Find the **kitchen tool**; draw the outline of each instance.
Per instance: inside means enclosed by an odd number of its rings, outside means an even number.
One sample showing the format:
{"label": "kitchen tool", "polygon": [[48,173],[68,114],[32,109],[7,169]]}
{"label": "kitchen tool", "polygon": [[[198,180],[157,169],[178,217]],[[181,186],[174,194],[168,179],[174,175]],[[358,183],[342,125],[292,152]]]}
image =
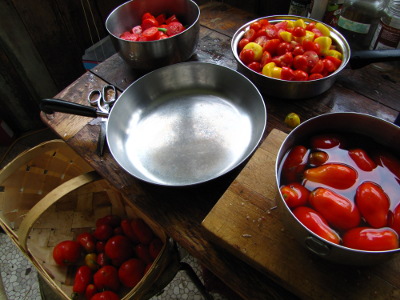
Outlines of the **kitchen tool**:
{"label": "kitchen tool", "polygon": [[[133,0],[125,3],[114,9],[106,19],[105,26],[110,36],[116,50],[119,54],[129,66],[135,69],[146,70],[152,70],[164,66],[185,61],[189,59],[195,51],[199,39],[200,25],[199,21],[200,13],[200,9],[194,1],[188,0]],[[133,27],[141,24],[143,14],[149,12],[156,16],[160,14],[165,14],[168,16],[175,15],[182,23],[187,28],[182,32],[169,38],[160,40],[146,42],[136,41],[127,41],[119,37],[123,32],[131,30]]]}
{"label": "kitchen tool", "polygon": [[[112,106],[117,98],[117,94],[115,86],[111,85],[105,85],[102,90],[93,90],[89,93],[88,97],[88,101],[90,105],[95,106],[104,113],[108,114]],[[106,136],[106,128],[107,118],[101,118],[100,127],[101,125],[98,141],[97,153],[99,156],[103,156]]]}
{"label": "kitchen tool", "polygon": [[[247,159],[257,147],[265,130],[267,117],[266,108],[262,97],[255,85],[243,75],[229,68],[210,63],[186,62],[160,68],[145,75],[130,85],[120,96],[113,106],[108,118],[107,129],[107,142],[112,155],[122,168],[132,175],[146,182],[166,186],[187,186],[206,182],[227,173]],[[92,107],[51,99],[43,99],[40,108],[47,113],[59,111],[94,117],[107,115]]]}
{"label": "kitchen tool", "polygon": [[[330,113],[321,115],[310,119],[304,122],[294,129],[285,139],[280,148],[277,156],[275,168],[277,187],[281,187],[280,178],[280,167],[283,159],[288,150],[310,136],[324,132],[338,132],[351,133],[363,135],[385,147],[394,154],[400,153],[400,127],[390,122],[384,120],[380,118],[365,114],[353,112],[345,113]],[[353,249],[349,248],[329,242],[310,231],[304,225],[299,222],[287,205],[280,192],[278,207],[281,208],[284,222],[288,227],[299,242],[313,253],[325,259],[344,264],[361,265],[370,265],[382,262],[392,257],[400,252],[400,248],[386,251],[366,251]]]}
{"label": "kitchen tool", "polygon": [[[290,99],[301,99],[313,97],[321,94],[331,88],[340,73],[348,64],[352,68],[360,68],[371,63],[376,62],[400,60],[400,49],[393,50],[365,51],[360,51],[352,52],[348,43],[341,33],[327,24],[323,24],[330,29],[330,33],[333,43],[343,56],[341,66],[333,73],[321,79],[306,81],[290,81],[269,77],[254,71],[247,67],[239,58],[238,45],[246,30],[248,30],[253,22],[263,19],[267,19],[272,24],[287,20],[296,20],[301,17],[291,15],[276,15],[258,18],[245,24],[238,29],[233,36],[231,42],[231,50],[238,64],[238,69],[251,80],[259,89],[263,94],[279,98]],[[320,21],[304,17],[301,18],[307,23]]]}

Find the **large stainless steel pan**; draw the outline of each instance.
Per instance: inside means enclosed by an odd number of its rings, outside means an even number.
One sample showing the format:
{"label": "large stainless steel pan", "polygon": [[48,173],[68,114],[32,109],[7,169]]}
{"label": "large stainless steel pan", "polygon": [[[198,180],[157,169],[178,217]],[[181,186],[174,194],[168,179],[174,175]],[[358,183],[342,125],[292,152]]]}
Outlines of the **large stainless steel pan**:
{"label": "large stainless steel pan", "polygon": [[[232,170],[249,157],[259,144],[265,130],[267,115],[263,98],[253,83],[240,73],[225,67],[209,63],[187,62],[164,67],[151,72],[131,84],[120,96],[112,108],[108,117],[107,132],[107,141],[111,153],[120,166],[132,175],[146,182],[167,186],[187,186],[202,183],[216,178]],[[93,108],[80,105],[71,109],[71,103],[60,103],[54,99],[43,99],[41,105],[42,111],[49,113],[57,111],[96,117],[97,113]]]}

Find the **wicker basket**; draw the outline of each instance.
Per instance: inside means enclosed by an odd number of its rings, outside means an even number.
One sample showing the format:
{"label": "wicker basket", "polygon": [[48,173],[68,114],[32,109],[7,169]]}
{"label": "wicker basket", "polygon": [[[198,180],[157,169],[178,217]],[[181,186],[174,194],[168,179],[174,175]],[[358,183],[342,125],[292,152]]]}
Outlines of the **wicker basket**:
{"label": "wicker basket", "polygon": [[60,241],[75,238],[79,233],[93,229],[97,219],[109,214],[114,214],[130,218],[138,217],[143,219],[161,239],[164,243],[164,247],[150,269],[134,288],[123,292],[122,299],[145,299],[154,294],[154,284],[166,269],[167,265],[171,263],[173,245],[162,229],[139,211],[105,180],[100,177],[97,173],[62,140],[53,140],[41,144],[21,154],[0,171],[0,225],[36,268],[40,274],[55,291],[65,299],[69,299],[72,294],[74,267],[60,267],[54,261],[52,255],[53,247]]}

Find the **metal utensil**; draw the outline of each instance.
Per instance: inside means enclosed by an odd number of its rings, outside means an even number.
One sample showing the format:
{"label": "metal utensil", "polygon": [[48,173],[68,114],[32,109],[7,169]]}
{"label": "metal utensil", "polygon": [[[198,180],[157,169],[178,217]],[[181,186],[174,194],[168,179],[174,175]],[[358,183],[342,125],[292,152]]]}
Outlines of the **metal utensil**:
{"label": "metal utensil", "polygon": [[[97,90],[92,90],[88,96],[88,100],[91,106],[95,106],[102,112],[108,114],[112,106],[116,100],[116,95],[117,95],[115,86],[111,85],[105,85],[102,90],[103,91]],[[107,118],[102,117],[100,124],[100,130],[97,147],[97,154],[101,157],[104,153],[104,148],[106,137],[106,132]]]}

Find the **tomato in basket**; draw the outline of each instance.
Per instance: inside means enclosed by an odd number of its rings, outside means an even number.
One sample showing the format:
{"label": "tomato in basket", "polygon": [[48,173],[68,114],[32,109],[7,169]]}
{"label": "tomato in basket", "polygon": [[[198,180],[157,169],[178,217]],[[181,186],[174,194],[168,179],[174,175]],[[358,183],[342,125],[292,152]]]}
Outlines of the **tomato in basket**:
{"label": "tomato in basket", "polygon": [[120,300],[120,297],[115,293],[111,291],[106,291],[95,294],[92,298],[89,299],[94,300]]}
{"label": "tomato in basket", "polygon": [[109,265],[107,265],[101,268],[94,274],[93,279],[95,285],[98,290],[111,290],[115,292],[118,292],[121,284],[118,277],[118,271],[116,267]]}
{"label": "tomato in basket", "polygon": [[123,285],[127,287],[132,288],[137,285],[137,283],[141,280],[144,275],[146,265],[143,260],[137,259],[138,258],[133,258],[126,261],[119,267],[118,272],[118,276]]}
{"label": "tomato in basket", "polygon": [[71,240],[67,240],[59,243],[54,247],[53,252],[53,257],[56,263],[61,266],[65,266],[77,263],[82,257],[83,251],[82,246],[76,241]]}

